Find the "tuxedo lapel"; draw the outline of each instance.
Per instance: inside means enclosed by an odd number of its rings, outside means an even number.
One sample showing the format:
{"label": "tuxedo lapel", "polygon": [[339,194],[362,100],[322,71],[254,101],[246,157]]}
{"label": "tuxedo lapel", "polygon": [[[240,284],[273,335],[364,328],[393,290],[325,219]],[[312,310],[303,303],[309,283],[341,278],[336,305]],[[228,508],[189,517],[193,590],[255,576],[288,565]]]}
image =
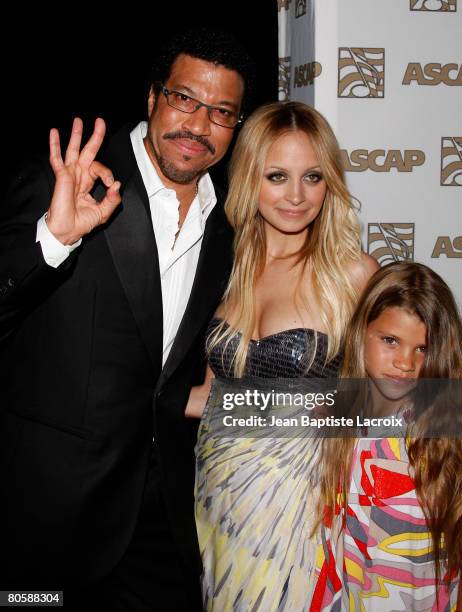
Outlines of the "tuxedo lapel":
{"label": "tuxedo lapel", "polygon": [[160,372],[162,362],[163,319],[162,299],[158,256],[147,194],[138,169],[127,132],[116,137],[103,161],[113,171],[115,178],[122,182],[122,203],[104,231],[119,277],[143,340],[150,355],[155,371]]}
{"label": "tuxedo lapel", "polygon": [[164,366],[159,384],[163,384],[173,373],[179,365],[199,333],[210,319],[224,292],[228,278],[232,261],[232,233],[226,221],[219,201],[214,210],[207,221],[199,259],[191,294],[183,317],[168,358]]}

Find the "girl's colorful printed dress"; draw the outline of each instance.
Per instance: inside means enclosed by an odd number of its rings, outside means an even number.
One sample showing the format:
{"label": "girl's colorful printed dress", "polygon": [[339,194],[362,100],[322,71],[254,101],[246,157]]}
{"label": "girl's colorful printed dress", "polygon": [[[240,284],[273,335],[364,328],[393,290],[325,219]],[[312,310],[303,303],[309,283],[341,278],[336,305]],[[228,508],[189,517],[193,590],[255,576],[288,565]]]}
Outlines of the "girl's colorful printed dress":
{"label": "girl's colorful printed dress", "polygon": [[[410,473],[405,438],[362,439],[356,442],[352,467],[352,479],[347,507],[337,519],[332,533],[327,517],[322,530],[322,542],[318,548],[316,567],[317,580],[310,608],[311,612],[328,610],[365,612],[418,611],[448,612],[456,609],[458,577],[453,577],[448,588],[444,583],[445,571],[442,567],[438,606],[437,606],[435,569],[432,551],[432,542]],[[335,527],[342,522],[344,529]]]}

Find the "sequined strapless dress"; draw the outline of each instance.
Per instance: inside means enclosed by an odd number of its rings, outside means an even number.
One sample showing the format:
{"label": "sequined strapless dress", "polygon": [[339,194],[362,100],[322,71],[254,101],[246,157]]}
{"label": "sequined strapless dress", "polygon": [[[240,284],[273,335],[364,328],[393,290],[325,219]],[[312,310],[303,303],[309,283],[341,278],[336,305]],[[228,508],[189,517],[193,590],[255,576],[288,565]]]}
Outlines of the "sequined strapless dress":
{"label": "sequined strapless dress", "polygon": [[[316,488],[313,473],[318,443],[314,438],[251,437],[243,438],[216,436],[210,427],[211,407],[208,402],[201,421],[196,449],[196,520],[204,569],[202,580],[204,607],[207,611],[224,612],[229,610],[245,612],[302,611],[308,608],[314,585],[313,578],[317,540],[309,537],[315,522]],[[327,335],[308,329],[290,329],[250,342],[245,375],[260,378],[336,378],[340,363],[339,356],[325,365],[327,350]],[[239,338],[235,338],[225,347],[223,343],[216,346],[209,357],[209,363],[216,377],[230,378],[232,360]],[[209,334],[219,325],[220,320],[214,318],[209,327]]]}

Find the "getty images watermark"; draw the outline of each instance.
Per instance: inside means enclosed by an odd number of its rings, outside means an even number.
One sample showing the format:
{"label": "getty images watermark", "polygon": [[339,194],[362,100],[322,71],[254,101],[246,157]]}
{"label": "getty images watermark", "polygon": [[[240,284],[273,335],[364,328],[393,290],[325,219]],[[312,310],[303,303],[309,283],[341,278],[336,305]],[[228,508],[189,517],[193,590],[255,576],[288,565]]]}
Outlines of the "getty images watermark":
{"label": "getty images watermark", "polygon": [[370,385],[375,384],[368,380],[307,379],[215,379],[203,420],[211,435],[219,437],[360,437],[364,436],[385,437],[400,437],[409,435],[410,427],[425,420],[425,435],[432,437],[446,437],[462,436],[462,381],[444,380],[409,381],[409,388],[393,406],[393,410],[382,414],[371,405]]}
{"label": "getty images watermark", "polygon": [[[275,413],[269,415],[253,414],[246,416],[237,416],[227,415],[223,416],[223,426],[228,427],[297,427],[312,427],[319,429],[326,427],[356,427],[360,428],[369,427],[402,427],[405,421],[404,416],[367,417],[357,414],[355,418],[343,416],[298,414],[294,416],[282,416]],[[313,412],[318,408],[322,413],[334,407],[337,390],[325,393],[301,393],[277,392],[273,389],[269,392],[247,389],[243,392],[223,393],[222,410],[229,411],[239,408],[257,409],[262,412],[277,407],[287,408],[300,407]]]}

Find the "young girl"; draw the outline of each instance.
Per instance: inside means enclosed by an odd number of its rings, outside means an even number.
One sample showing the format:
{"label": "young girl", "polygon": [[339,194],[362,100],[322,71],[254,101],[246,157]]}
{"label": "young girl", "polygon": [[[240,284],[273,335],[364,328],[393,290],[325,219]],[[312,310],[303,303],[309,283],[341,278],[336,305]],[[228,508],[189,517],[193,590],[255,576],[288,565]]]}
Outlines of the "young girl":
{"label": "young girl", "polygon": [[[321,466],[322,505],[325,509],[317,565],[317,579],[310,610],[420,610],[454,610],[462,561],[462,453],[460,401],[451,405],[452,414],[441,414],[435,405],[421,418],[413,418],[413,392],[417,379],[462,379],[462,325],[454,299],[448,287],[438,275],[424,265],[412,263],[396,263],[382,268],[371,278],[353,316],[348,332],[342,376],[346,378],[369,378],[367,405],[377,417],[400,413],[414,423],[403,430],[402,438],[324,439]],[[450,417],[455,435],[450,438],[428,438],[429,428]]]}

